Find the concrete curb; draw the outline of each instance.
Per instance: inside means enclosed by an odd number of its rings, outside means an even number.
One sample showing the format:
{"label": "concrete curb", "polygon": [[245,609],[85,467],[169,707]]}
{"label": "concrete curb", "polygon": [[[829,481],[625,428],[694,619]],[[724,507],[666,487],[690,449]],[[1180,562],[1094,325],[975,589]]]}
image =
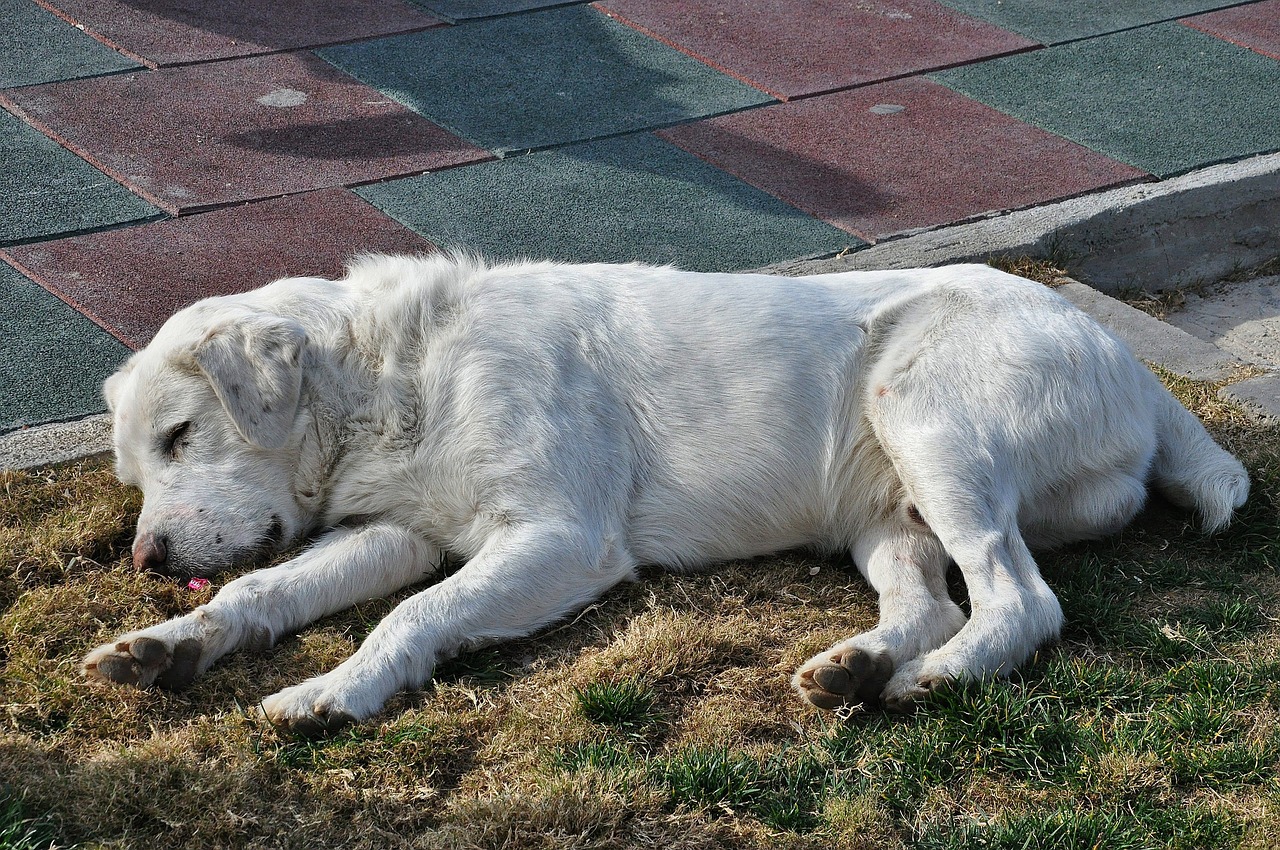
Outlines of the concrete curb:
{"label": "concrete curb", "polygon": [[1071,257],[1074,270],[1093,287],[1110,292],[1134,288],[1156,291],[1192,283],[1219,279],[1237,269],[1255,266],[1280,255],[1280,153],[1211,167],[1156,183],[1143,183],[1024,210],[997,214],[981,220],[887,239],[870,248],[833,259],[783,262],[759,270],[795,276],[862,269],[903,268],[982,260],[997,254],[1044,256],[1056,253]]}
{"label": "concrete curb", "polygon": [[1263,419],[1275,422],[1280,420],[1280,373],[1271,373],[1244,380],[1224,387],[1220,392],[1220,396],[1241,406]]}
{"label": "concrete curb", "polygon": [[57,464],[105,454],[112,450],[112,434],[110,416],[102,414],[76,421],[36,426],[0,435],[0,470],[19,470]]}

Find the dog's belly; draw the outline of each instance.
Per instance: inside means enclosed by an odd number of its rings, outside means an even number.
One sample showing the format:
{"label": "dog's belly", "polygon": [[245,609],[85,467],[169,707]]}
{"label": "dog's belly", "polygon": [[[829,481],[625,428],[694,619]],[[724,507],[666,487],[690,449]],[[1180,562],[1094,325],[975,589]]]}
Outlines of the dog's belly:
{"label": "dog's belly", "polygon": [[679,569],[693,568],[723,560],[750,557],[811,544],[821,535],[821,518],[810,486],[791,487],[779,481],[764,485],[759,481],[721,479],[729,492],[673,484],[653,487],[633,500],[627,526],[627,547],[638,562]]}
{"label": "dog's belly", "polygon": [[[816,370],[815,385],[821,384],[827,392],[810,394],[806,405],[792,397],[757,416],[664,430],[661,456],[645,464],[630,501],[627,522],[628,549],[639,562],[687,569],[727,559],[746,558],[801,547],[835,550],[848,548],[863,526],[898,506],[903,489],[889,460],[859,408],[860,386],[831,381],[827,370]],[[793,376],[789,387],[802,383]]]}

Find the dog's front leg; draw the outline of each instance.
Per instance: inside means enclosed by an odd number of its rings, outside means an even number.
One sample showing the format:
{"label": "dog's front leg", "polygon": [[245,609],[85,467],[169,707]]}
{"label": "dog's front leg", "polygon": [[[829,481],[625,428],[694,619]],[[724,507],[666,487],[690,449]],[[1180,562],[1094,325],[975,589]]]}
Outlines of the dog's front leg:
{"label": "dog's front leg", "polygon": [[395,526],[380,523],[353,529],[337,529],[325,535],[312,547],[282,565],[253,572],[229,582],[211,601],[186,615],[152,627],[127,634],[90,652],[84,661],[84,673],[90,679],[144,687],[154,683],[171,688],[182,688],[224,655],[242,647],[269,647],[282,635],[362,601],[384,596],[426,576],[440,564],[440,550],[416,535]]}
{"label": "dog's front leg", "polygon": [[634,561],[602,536],[561,521],[515,526],[497,534],[459,572],[400,604],[373,630],[356,653],[333,670],[266,698],[261,705],[269,720],[304,736],[331,732],[352,721],[362,721],[374,715],[392,695],[404,689],[420,687],[430,679],[437,662],[470,645],[523,636],[584,606],[617,582],[634,576]]}

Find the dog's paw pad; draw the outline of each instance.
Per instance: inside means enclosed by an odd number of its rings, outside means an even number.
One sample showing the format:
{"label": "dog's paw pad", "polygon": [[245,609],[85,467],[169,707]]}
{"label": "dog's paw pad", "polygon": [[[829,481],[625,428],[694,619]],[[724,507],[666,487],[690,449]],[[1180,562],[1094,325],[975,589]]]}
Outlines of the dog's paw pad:
{"label": "dog's paw pad", "polygon": [[157,682],[168,687],[171,679],[175,683],[193,678],[201,649],[199,641],[192,639],[185,640],[172,650],[161,640],[145,636],[139,636],[98,647],[86,656],[82,668],[85,676],[92,680],[144,688]]}
{"label": "dog's paw pad", "polygon": [[164,640],[140,635],[99,647],[88,654],[84,660],[82,668],[84,674],[89,680],[143,688],[156,684],[167,689],[176,690],[187,686],[195,678],[202,650],[202,643],[194,638],[187,638],[171,648]]}
{"label": "dog's paw pad", "polygon": [[194,638],[188,638],[179,642],[171,652],[171,664],[156,677],[156,684],[168,690],[177,691],[187,688],[196,677],[203,646],[200,641]]}
{"label": "dog's paw pad", "polygon": [[164,667],[168,665],[171,657],[168,649],[162,641],[146,637],[139,637],[130,642],[117,644],[117,650],[127,650],[132,657],[143,667]]}
{"label": "dog's paw pad", "polygon": [[328,711],[324,712],[314,712],[308,715],[285,718],[283,722],[275,724],[294,735],[305,738],[318,738],[330,735],[339,731],[355,722],[355,718],[343,711]]}
{"label": "dog's paw pad", "polygon": [[838,652],[825,653],[809,661],[798,670],[793,678],[793,686],[806,700],[816,707],[829,710],[852,704],[877,705],[880,694],[893,674],[893,662],[887,655],[874,654],[857,647]]}

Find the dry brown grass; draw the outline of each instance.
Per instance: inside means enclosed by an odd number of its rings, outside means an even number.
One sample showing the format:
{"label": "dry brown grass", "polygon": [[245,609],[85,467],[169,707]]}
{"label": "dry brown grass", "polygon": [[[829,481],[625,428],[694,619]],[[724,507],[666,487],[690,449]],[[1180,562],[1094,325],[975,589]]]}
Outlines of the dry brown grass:
{"label": "dry brown grass", "polygon": [[1050,287],[1060,286],[1072,281],[1072,274],[1069,270],[1069,259],[1061,256],[1052,256],[1045,258],[1037,258],[1026,256],[997,256],[989,259],[987,264],[1002,271],[1039,282]]}
{"label": "dry brown grass", "polygon": [[139,498],[114,480],[105,463],[91,462],[49,471],[5,474],[6,499],[0,537],[7,564],[0,629],[4,678],[0,688],[0,783],[20,792],[29,810],[48,814],[64,839],[143,848],[180,837],[186,847],[617,847],[655,843],[694,848],[776,843],[760,825],[671,811],[646,783],[589,774],[560,774],[548,767],[550,753],[574,743],[609,737],[575,710],[574,690],[599,681],[639,679],[656,693],[655,722],[644,734],[642,748],[653,758],[692,744],[748,745],[778,750],[818,728],[788,693],[789,670],[804,653],[872,620],[874,603],[865,586],[831,562],[799,555],[737,565],[715,576],[649,576],[645,583],[624,586],[571,622],[535,638],[472,654],[444,667],[431,690],[397,698],[379,721],[319,745],[290,740],[254,716],[259,697],[326,669],[348,654],[396,600],[372,602],[310,628],[263,654],[233,656],[183,694],[88,686],[79,675],[82,653],[120,632],[181,613],[206,600],[216,587],[197,592],[133,571],[126,556]]}
{"label": "dry brown grass", "polygon": [[1117,297],[1125,303],[1162,321],[1185,308],[1188,295],[1197,295],[1202,296],[1210,290],[1210,284],[1206,282],[1197,282],[1178,287],[1172,287],[1155,292],[1137,289],[1120,291]]}

